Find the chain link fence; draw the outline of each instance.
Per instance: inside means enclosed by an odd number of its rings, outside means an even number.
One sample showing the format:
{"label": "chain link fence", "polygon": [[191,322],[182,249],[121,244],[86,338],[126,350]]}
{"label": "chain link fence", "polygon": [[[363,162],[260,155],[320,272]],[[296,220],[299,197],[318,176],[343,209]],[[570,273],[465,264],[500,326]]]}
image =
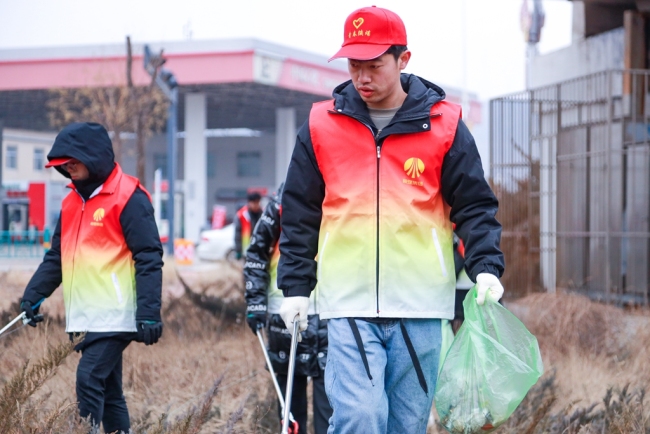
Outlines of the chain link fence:
{"label": "chain link fence", "polygon": [[595,299],[626,305],[647,305],[650,286],[650,70],[618,70],[607,71],[496,99],[491,101],[491,182],[500,201],[499,219],[504,226],[502,246],[506,255],[505,285],[517,297],[538,290],[554,291],[559,288],[582,292]]}

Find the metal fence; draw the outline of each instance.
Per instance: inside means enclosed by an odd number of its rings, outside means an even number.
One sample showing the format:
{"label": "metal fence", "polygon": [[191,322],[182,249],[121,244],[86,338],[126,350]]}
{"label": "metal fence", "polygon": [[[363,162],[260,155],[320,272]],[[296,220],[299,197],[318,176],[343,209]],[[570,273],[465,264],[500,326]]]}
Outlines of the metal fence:
{"label": "metal fence", "polygon": [[650,70],[616,70],[594,74],[497,99],[491,101],[491,182],[500,201],[499,219],[504,227],[502,246],[506,255],[505,285],[519,295],[542,289],[553,291],[560,288],[583,292],[593,298],[624,304],[648,304],[650,254]]}
{"label": "metal fence", "polygon": [[18,258],[22,257],[27,258],[42,257],[50,246],[50,239],[51,235],[49,230],[43,231],[0,231],[0,258]]}

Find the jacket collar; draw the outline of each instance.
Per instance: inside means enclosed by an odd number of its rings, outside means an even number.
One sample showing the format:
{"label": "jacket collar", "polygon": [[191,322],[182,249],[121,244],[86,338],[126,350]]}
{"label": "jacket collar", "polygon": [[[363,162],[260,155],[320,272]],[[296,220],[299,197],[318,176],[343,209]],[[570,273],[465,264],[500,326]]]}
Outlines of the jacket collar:
{"label": "jacket collar", "polygon": [[[403,89],[407,92],[407,96],[403,104],[387,128],[391,125],[402,124],[398,127],[390,129],[392,133],[422,132],[422,119],[430,117],[431,107],[445,98],[446,94],[442,88],[415,75],[402,73],[400,78]],[[369,126],[374,127],[366,106],[350,79],[335,88],[333,94],[335,111],[355,118]],[[408,125],[414,121],[414,125]]]}
{"label": "jacket collar", "polygon": [[[115,163],[113,170],[108,177],[104,183],[96,191],[91,197],[93,197],[99,194],[113,194],[116,190],[123,173],[121,168],[118,163]],[[70,183],[66,186],[76,191],[76,189],[73,183]]]}

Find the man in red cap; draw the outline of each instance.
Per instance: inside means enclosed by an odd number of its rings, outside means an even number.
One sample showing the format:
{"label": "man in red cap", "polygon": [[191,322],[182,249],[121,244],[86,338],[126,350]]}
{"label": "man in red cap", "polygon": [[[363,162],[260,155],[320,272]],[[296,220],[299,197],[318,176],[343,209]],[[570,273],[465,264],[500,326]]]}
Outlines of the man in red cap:
{"label": "man in red cap", "polygon": [[280,312],[287,326],[298,317],[301,331],[306,328],[310,293],[318,283],[317,309],[322,319],[328,319],[328,354],[325,377],[326,389],[333,410],[328,433],[425,433],[435,389],[441,341],[441,320],[454,318],[455,282],[452,223],[465,246],[465,268],[478,289],[478,303],[498,301],[504,291],[499,281],[504,269],[504,259],[499,247],[501,226],[495,218],[498,202],[485,179],[475,141],[462,120],[460,107],[445,101],[445,93],[440,87],[415,75],[402,73],[411,58],[404,23],[396,13],[375,6],[355,10],[345,21],[342,47],[332,58],[347,58],[350,80],[335,88],[332,100],[314,104],[309,117],[299,132],[289,167],[282,202],[283,211],[278,284],[285,296]]}

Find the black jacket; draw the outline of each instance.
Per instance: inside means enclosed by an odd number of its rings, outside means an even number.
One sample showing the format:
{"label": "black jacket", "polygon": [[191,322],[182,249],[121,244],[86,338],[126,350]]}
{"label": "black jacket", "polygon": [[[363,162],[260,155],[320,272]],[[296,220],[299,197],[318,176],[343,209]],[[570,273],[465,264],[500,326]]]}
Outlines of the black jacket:
{"label": "black jacket", "polygon": [[250,244],[246,253],[244,266],[245,292],[245,299],[249,310],[266,311],[268,304],[268,293],[271,282],[270,264],[280,235],[281,228],[280,224],[281,212],[280,208],[281,198],[281,191],[267,204],[253,231]]}
{"label": "black jacket", "polygon": [[[499,247],[502,225],[494,218],[499,204],[485,178],[479,154],[473,138],[462,119],[458,124],[453,142],[443,161],[441,178],[442,196],[451,209],[450,219],[456,226],[455,231],[466,245],[465,266],[471,279],[475,281],[477,273],[487,272],[500,277],[504,269],[504,259]],[[283,289],[285,296],[308,296],[316,284],[316,258],[322,213],[321,207],[325,194],[325,185],[314,153],[308,119],[300,129],[289,167],[282,200],[283,213],[280,249],[282,253],[278,273],[278,286]],[[335,109],[372,127],[378,145],[381,146],[385,137],[394,134],[407,134],[421,131],[423,121],[429,119],[431,107],[445,98],[445,93],[440,87],[412,74],[401,74],[401,85],[408,95],[403,104],[391,122],[378,135],[365,104],[350,81],[341,84],[334,91]]]}
{"label": "black jacket", "polygon": [[[134,260],[137,301],[136,320],[149,320],[160,321],[162,279],[163,251],[154,217],[153,207],[146,193],[140,189],[136,189],[124,208],[120,217],[120,222],[126,243]],[[66,127],[58,134],[52,149],[48,155],[48,159],[67,157],[78,159],[88,168],[90,176],[85,182],[72,181],[86,201],[91,193],[107,179],[115,166],[112,144],[104,128],[97,124],[83,123],[74,123]],[[60,237],[61,233],[61,219],[60,217],[53,234],[51,246],[26,288],[23,299],[35,303],[44,298],[48,298],[62,282]],[[61,166],[54,167],[69,179],[69,175]],[[101,336],[105,333],[94,333]]]}
{"label": "black jacket", "polygon": [[[245,288],[245,297],[249,311],[262,312],[267,312],[269,290],[271,286],[270,263],[280,236],[281,225],[280,192],[266,206],[263,213],[255,227],[251,239],[251,243],[246,253],[244,269]],[[302,333],[302,341],[298,343],[296,365],[296,371],[297,375],[317,377],[324,368],[327,355],[327,321],[319,319],[318,315],[308,315],[308,329]],[[286,374],[288,370],[288,366],[291,338],[283,320],[277,312],[269,312],[267,329],[269,357],[276,372]]]}

